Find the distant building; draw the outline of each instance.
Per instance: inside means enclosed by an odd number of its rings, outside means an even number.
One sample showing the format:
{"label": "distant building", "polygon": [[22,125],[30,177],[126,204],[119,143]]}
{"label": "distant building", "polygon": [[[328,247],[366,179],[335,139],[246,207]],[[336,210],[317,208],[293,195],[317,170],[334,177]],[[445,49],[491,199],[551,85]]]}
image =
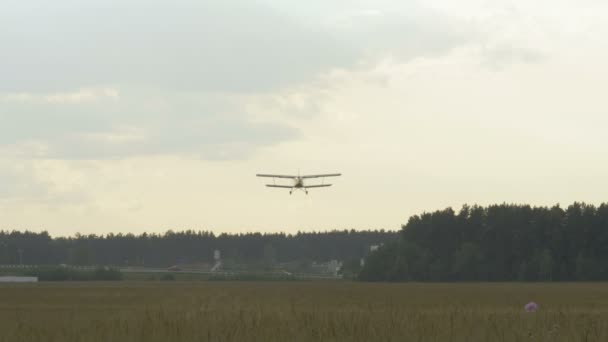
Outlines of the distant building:
{"label": "distant building", "polygon": [[221,258],[221,254],[219,250],[215,250],[214,253],[214,257],[215,263],[211,270],[211,272],[215,272],[220,271],[223,265]]}
{"label": "distant building", "polygon": [[343,265],[343,263],[337,260],[331,260],[331,261],[323,263],[318,263],[314,262],[311,266],[312,269],[314,273],[329,274],[333,274],[331,275],[337,276]]}
{"label": "distant building", "polygon": [[383,244],[378,244],[380,245],[371,245],[370,248],[370,252],[374,252],[378,250]]}
{"label": "distant building", "polygon": [[328,264],[328,272],[336,276],[337,276],[343,265],[343,263],[338,261],[339,260],[331,260]]}
{"label": "distant building", "polygon": [[[373,253],[379,250],[383,245],[383,243],[382,243],[375,245],[371,245],[369,248],[369,252],[372,253]],[[364,267],[366,262],[365,258],[368,256],[366,256],[360,259],[360,267]]]}
{"label": "distant building", "polygon": [[38,277],[30,277],[10,276],[0,276],[0,283],[34,283],[38,282]]}
{"label": "distant building", "polygon": [[178,272],[182,270],[178,265],[174,265],[170,267],[166,270],[173,272]]}

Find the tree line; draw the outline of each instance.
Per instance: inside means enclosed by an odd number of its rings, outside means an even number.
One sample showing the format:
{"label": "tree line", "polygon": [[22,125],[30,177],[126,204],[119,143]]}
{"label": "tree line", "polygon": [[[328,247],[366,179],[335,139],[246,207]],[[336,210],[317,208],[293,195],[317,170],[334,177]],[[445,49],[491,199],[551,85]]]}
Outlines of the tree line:
{"label": "tree line", "polygon": [[359,273],[359,279],[370,281],[563,281],[608,280],[608,203],[597,206],[580,203],[575,203],[564,209],[558,205],[551,207],[538,207],[504,204],[485,207],[465,205],[457,214],[452,208],[414,216],[403,226],[398,240],[385,245],[367,258],[365,266]]}
{"label": "tree line", "polygon": [[379,230],[361,231],[349,230],[287,234],[280,233],[270,234],[253,233],[216,235],[208,231],[199,231],[187,230],[178,232],[170,231],[163,234],[149,234],[145,233],[138,235],[128,234],[82,235],[52,238],[48,232],[12,231],[0,231],[0,264],[49,265],[93,265],[167,267],[171,265],[204,262],[213,262],[214,251],[219,250],[223,259],[235,262],[273,264],[298,261],[305,262],[336,260],[358,260],[367,254],[370,245],[397,241],[398,232]]}

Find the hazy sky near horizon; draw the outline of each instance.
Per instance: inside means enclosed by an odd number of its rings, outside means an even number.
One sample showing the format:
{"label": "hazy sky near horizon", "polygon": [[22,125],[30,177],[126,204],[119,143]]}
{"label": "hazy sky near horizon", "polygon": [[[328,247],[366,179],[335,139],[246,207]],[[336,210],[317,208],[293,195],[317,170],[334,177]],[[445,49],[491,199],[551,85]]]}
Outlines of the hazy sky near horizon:
{"label": "hazy sky near horizon", "polygon": [[[411,215],[452,206],[509,202],[545,205],[604,201],[608,182],[608,105],[605,88],[608,81],[608,2],[596,0],[515,0],[411,1],[377,0],[246,1],[74,0],[7,0],[0,14],[0,229],[48,230],[52,235],[201,229],[219,232],[324,230],[331,229],[398,229]],[[310,196],[264,187],[265,181],[254,176],[257,172],[291,174],[298,173],[343,172],[333,188],[311,190]]]}

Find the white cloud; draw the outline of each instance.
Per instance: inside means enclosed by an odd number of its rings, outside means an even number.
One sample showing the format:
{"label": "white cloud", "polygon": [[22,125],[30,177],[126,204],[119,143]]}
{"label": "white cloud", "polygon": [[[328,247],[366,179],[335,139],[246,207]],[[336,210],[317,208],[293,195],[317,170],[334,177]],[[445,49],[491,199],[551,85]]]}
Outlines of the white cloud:
{"label": "white cloud", "polygon": [[1,92],[53,91],[95,87],[101,84],[114,84],[132,86],[153,86],[157,88],[231,92],[255,92],[272,90],[308,81],[333,68],[350,68],[363,61],[371,63],[380,55],[397,54],[405,58],[443,53],[458,45],[477,39],[478,34],[465,22],[440,12],[429,10],[418,4],[370,3],[344,5],[336,1],[306,5],[320,10],[307,13],[305,8],[285,3],[246,2],[231,0],[219,2],[180,0],[169,3],[161,1],[93,1],[79,3],[63,0],[56,2],[35,0],[26,2],[15,2],[0,13],[0,38],[3,42],[3,52],[0,56]]}
{"label": "white cloud", "polygon": [[119,97],[119,93],[116,89],[108,88],[101,89],[83,89],[73,93],[61,93],[44,96],[44,100],[50,103],[77,103],[95,101],[101,98],[118,99]]}
{"label": "white cloud", "polygon": [[75,104],[105,100],[109,99],[114,100],[118,100],[120,96],[119,91],[113,88],[85,88],[73,92],[53,93],[10,93],[0,94],[0,103],[5,102],[15,102],[19,103],[30,102],[41,102],[51,104]]}
{"label": "white cloud", "polygon": [[[243,3],[238,1],[202,2],[183,0],[169,4],[161,1],[92,1],[85,4],[64,0],[52,3],[39,1],[12,3],[0,16],[0,37],[4,43],[4,53],[0,55],[0,118],[4,124],[0,129],[0,149],[20,156],[78,159],[120,158],[154,154],[175,154],[209,158],[247,158],[260,147],[297,139],[300,135],[298,128],[290,123],[295,110],[269,115],[249,112],[248,108],[257,104],[256,97],[294,95],[293,89],[314,87],[326,77],[344,71],[373,69],[380,61],[390,59],[403,63],[419,58],[443,56],[458,48],[471,46],[483,51],[493,69],[512,63],[538,61],[541,55],[529,45],[521,46],[517,35],[490,41],[478,32],[482,24],[416,3],[359,1],[355,3],[314,1],[304,7],[273,1]],[[314,112],[314,103],[304,98],[297,115],[309,115]],[[495,37],[506,30],[497,28]]]}
{"label": "white cloud", "polygon": [[47,206],[56,206],[82,204],[88,200],[82,190],[82,184],[78,184],[78,177],[63,179],[59,183],[53,176],[53,170],[48,162],[27,161],[3,157],[0,161],[0,208],[5,207],[30,205],[33,204]]}
{"label": "white cloud", "polygon": [[0,151],[24,158],[93,159],[123,158],[147,155],[185,155],[201,159],[248,158],[258,147],[298,138],[299,133],[296,127],[271,121],[257,120],[251,116],[247,109],[246,99],[238,96],[201,93],[171,93],[155,91],[124,91],[118,100],[118,92],[110,88],[95,91],[81,91],[63,94],[18,96],[17,99],[0,103],[0,119],[4,123],[0,128]]}
{"label": "white cloud", "polygon": [[3,53],[0,57],[0,72],[3,76],[0,91],[19,91],[69,89],[96,86],[100,84],[141,85],[175,89],[219,91],[254,91],[270,89],[304,80],[333,65],[351,64],[357,57],[349,48],[326,32],[318,32],[304,28],[297,21],[277,14],[272,9],[262,5],[237,1],[205,2],[183,0],[170,3],[158,1],[95,1],[84,3],[34,1],[10,6],[1,13],[0,36],[3,42]]}

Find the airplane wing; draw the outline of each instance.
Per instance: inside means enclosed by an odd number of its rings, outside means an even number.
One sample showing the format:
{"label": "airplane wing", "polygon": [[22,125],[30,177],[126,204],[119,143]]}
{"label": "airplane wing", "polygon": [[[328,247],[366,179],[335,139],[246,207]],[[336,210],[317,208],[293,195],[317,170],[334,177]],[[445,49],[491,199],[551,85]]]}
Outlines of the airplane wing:
{"label": "airplane wing", "polygon": [[333,177],[337,177],[342,175],[340,173],[336,173],[334,174],[325,174],[313,175],[309,175],[301,176],[302,179],[316,178]]}
{"label": "airplane wing", "polygon": [[318,185],[313,185],[305,186],[305,188],[313,188],[328,187],[333,185],[331,184],[322,184]]}
{"label": "airplane wing", "polygon": [[277,188],[286,188],[291,189],[294,187],[292,186],[278,185],[270,184],[265,185],[268,187]]}
{"label": "airplane wing", "polygon": [[277,178],[284,178],[293,179],[297,178],[297,176],[285,175],[281,175],[263,174],[256,174],[257,177]]}

